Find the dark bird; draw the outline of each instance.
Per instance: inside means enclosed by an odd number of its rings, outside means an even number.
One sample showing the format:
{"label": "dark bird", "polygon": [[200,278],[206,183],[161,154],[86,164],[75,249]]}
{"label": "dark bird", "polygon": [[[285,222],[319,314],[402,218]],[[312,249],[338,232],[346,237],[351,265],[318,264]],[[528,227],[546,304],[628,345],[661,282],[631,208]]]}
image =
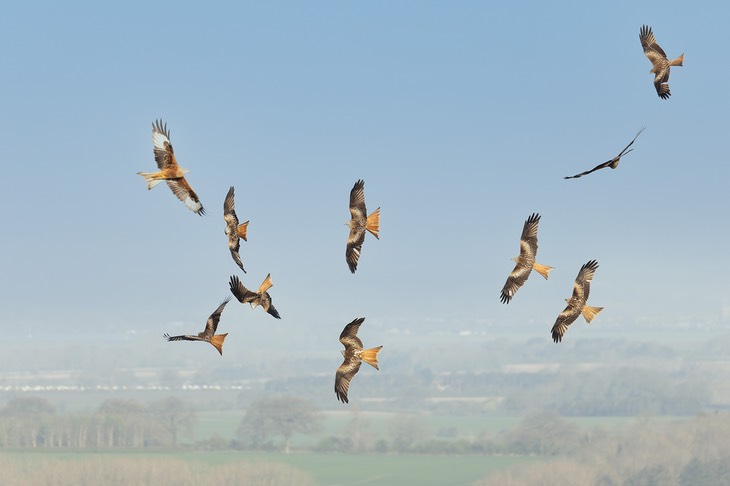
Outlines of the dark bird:
{"label": "dark bird", "polygon": [[349,403],[348,396],[349,385],[351,381],[360,368],[362,360],[379,370],[378,363],[378,354],[383,346],[367,349],[363,349],[363,343],[357,335],[360,325],[364,322],[365,318],[359,318],[346,325],[341,334],[339,340],[346,348],[340,351],[344,357],[344,361],[337,369],[334,388],[338,400],[344,403]]}
{"label": "dark bird", "polygon": [[228,296],[209,317],[204,330],[196,335],[187,335],[171,336],[167,333],[163,335],[167,341],[179,341],[183,340],[190,341],[201,341],[208,342],[216,348],[221,355],[223,343],[228,334],[215,334],[222,313],[227,303],[231,300]]}
{"label": "dark bird", "polygon": [[571,298],[565,300],[568,304],[558,317],[551,331],[553,340],[557,343],[561,341],[569,326],[577,319],[580,314],[589,324],[604,307],[598,307],[588,306],[586,302],[589,296],[590,288],[590,284],[596,271],[599,266],[595,260],[591,260],[582,266],[575,280],[573,291]]}
{"label": "dark bird", "polygon": [[228,238],[228,245],[232,258],[242,271],[246,273],[241,260],[239,252],[240,246],[240,238],[247,242],[247,228],[249,221],[240,224],[235,211],[234,190],[234,186],[231,186],[224,201],[224,219],[226,223],[225,233]]}
{"label": "dark bird", "polygon": [[629,149],[633,144],[640,134],[644,131],[646,127],[642,127],[637,133],[634,138],[617,156],[610,160],[598,165],[592,169],[572,176],[567,176],[563,178],[565,179],[578,178],[591,173],[598,170],[609,167],[612,169],[616,169],[618,167],[621,157],[633,151],[633,149]]}
{"label": "dark bird", "polygon": [[640,28],[640,40],[644,53],[652,64],[650,72],[655,74],[654,83],[655,88],[659,97],[663,99],[668,99],[671,95],[668,82],[670,73],[670,66],[683,66],[684,53],[674,60],[669,61],[664,51],[657,43],[651,27],[645,25]]}
{"label": "dark bird", "polygon": [[351,220],[345,223],[350,229],[346,250],[346,260],[351,272],[355,273],[365,237],[366,229],[379,240],[380,218],[380,208],[378,208],[369,215],[367,215],[364,192],[364,180],[358,180],[351,190],[349,207],[351,215]]}
{"label": "dark bird", "polygon": [[540,264],[535,262],[538,246],[537,240],[538,226],[541,216],[534,212],[525,222],[523,228],[520,241],[520,253],[518,257],[512,258],[516,265],[510,274],[501,292],[500,302],[505,303],[509,303],[517,291],[527,280],[533,268],[547,280],[549,271],[553,269],[552,267]]}
{"label": "dark bird", "polygon": [[231,276],[229,285],[232,293],[242,304],[249,303],[253,309],[260,305],[264,310],[275,318],[280,319],[280,315],[273,305],[271,298],[267,290],[273,286],[269,273],[257,291],[253,292],[247,289],[240,281],[237,276]]}
{"label": "dark bird", "polygon": [[165,123],[164,126],[161,119],[153,123],[153,142],[155,159],[160,172],[137,172],[146,179],[148,191],[164,180],[175,195],[192,211],[202,216],[205,212],[203,207],[198,197],[186,180],[184,176],[189,170],[180,168],[176,160],[173,148],[169,138],[169,133]]}

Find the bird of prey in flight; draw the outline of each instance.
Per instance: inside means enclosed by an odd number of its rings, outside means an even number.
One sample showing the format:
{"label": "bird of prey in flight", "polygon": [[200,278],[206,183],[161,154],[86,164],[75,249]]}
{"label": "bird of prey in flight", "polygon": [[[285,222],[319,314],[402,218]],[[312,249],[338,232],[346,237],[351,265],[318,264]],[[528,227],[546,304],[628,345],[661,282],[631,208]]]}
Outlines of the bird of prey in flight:
{"label": "bird of prey in flight", "polygon": [[187,335],[171,336],[167,333],[163,335],[167,341],[179,341],[183,340],[190,341],[202,341],[207,342],[214,346],[222,356],[222,349],[223,343],[228,334],[215,334],[222,313],[227,303],[231,300],[228,296],[209,317],[204,330],[196,335]]}
{"label": "bird of prey in flight", "polygon": [[595,260],[591,260],[582,266],[575,280],[572,295],[570,299],[566,299],[567,306],[559,315],[551,331],[554,342],[561,342],[564,335],[567,331],[569,326],[577,319],[580,314],[589,324],[604,307],[598,307],[588,306],[586,302],[589,296],[590,289],[590,285],[596,270],[599,266]]}
{"label": "bird of prey in flight", "polygon": [[357,335],[360,325],[364,322],[365,318],[357,318],[345,326],[340,336],[339,340],[346,348],[340,351],[344,357],[344,361],[338,368],[336,373],[334,389],[338,400],[344,403],[349,403],[348,394],[349,386],[351,381],[360,368],[362,361],[366,362],[378,370],[378,354],[382,348],[382,345],[375,348],[363,349],[363,343]]}
{"label": "bird of prey in flight", "polygon": [[137,172],[146,179],[148,191],[164,180],[173,193],[191,210],[202,217],[205,211],[198,197],[186,180],[184,176],[189,170],[180,168],[177,162],[172,145],[169,139],[170,134],[162,120],[156,120],[153,124],[153,138],[154,154],[157,165],[160,170],[159,172]]}
{"label": "bird of prey in flight", "polygon": [[236,276],[230,277],[229,287],[232,293],[242,304],[249,303],[253,309],[260,305],[265,311],[275,318],[280,319],[280,315],[272,303],[271,298],[267,290],[273,286],[269,273],[257,291],[253,292],[247,289]]}
{"label": "bird of prey in flight", "polygon": [[541,216],[534,212],[525,222],[523,228],[520,241],[520,253],[518,257],[512,258],[516,263],[516,265],[510,274],[501,292],[500,302],[505,303],[509,303],[517,291],[527,280],[530,274],[533,269],[539,273],[546,279],[548,278],[548,272],[554,268],[547,266],[535,262],[538,246],[537,240],[538,226]]}
{"label": "bird of prey in flight", "polygon": [[350,200],[349,207],[352,218],[344,224],[349,226],[350,230],[346,248],[346,260],[351,272],[355,273],[365,237],[366,229],[379,240],[380,218],[380,208],[378,208],[369,215],[367,215],[364,192],[364,180],[358,180],[353,187],[350,193]]}
{"label": "bird of prey in flight", "polygon": [[668,99],[671,95],[668,82],[670,73],[670,66],[683,66],[684,53],[672,61],[669,61],[664,51],[658,44],[652,31],[651,27],[645,25],[640,28],[640,40],[644,53],[652,64],[650,72],[655,74],[654,85],[659,97],[663,99]]}
{"label": "bird of prey in flight", "polygon": [[564,179],[578,178],[591,173],[598,170],[609,167],[612,169],[616,169],[619,166],[620,158],[634,150],[630,148],[638,137],[645,129],[647,127],[642,127],[637,133],[634,138],[617,156],[610,160],[600,164],[593,168],[587,171],[571,176],[565,176]]}
{"label": "bird of prey in flight", "polygon": [[246,273],[241,260],[239,252],[240,246],[240,238],[247,242],[247,228],[249,221],[240,224],[235,211],[234,191],[234,187],[231,186],[224,201],[224,219],[226,223],[225,233],[228,238],[228,245],[232,258],[242,271]]}

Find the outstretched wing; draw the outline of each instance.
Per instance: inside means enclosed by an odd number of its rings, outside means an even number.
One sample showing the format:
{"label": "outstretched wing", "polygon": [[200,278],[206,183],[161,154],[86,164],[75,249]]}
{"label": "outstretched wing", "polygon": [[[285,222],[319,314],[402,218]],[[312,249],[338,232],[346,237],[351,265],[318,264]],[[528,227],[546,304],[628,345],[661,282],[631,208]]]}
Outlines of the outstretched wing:
{"label": "outstretched wing", "polygon": [[204,332],[205,336],[213,336],[216,332],[221,315],[226,305],[230,300],[230,296],[224,299],[224,300],[209,317],[207,320],[206,325]]}
{"label": "outstretched wing", "polygon": [[258,294],[247,289],[241,282],[238,277],[234,275],[230,277],[229,286],[232,293],[237,299],[240,303],[250,303],[259,298]]}
{"label": "outstretched wing", "polygon": [[356,182],[351,190],[349,207],[352,218],[363,222],[363,226],[366,219],[367,214],[365,202],[364,189],[364,181],[361,179]]}
{"label": "outstretched wing", "polygon": [[571,299],[572,300],[576,299],[584,305],[589,296],[590,290],[590,283],[599,265],[597,264],[596,260],[591,260],[582,266],[575,280],[573,292]]}
{"label": "outstretched wing", "polygon": [[611,160],[598,165],[592,169],[583,172],[572,176],[565,176],[564,179],[578,178],[591,173],[598,170],[611,166],[616,160],[617,159],[611,159]]}
{"label": "outstretched wing", "polygon": [[165,125],[160,118],[153,123],[153,144],[154,156],[159,169],[165,169],[171,167],[177,166],[177,162],[175,158],[173,147],[169,139],[170,134],[165,122]]}
{"label": "outstretched wing", "polygon": [[562,341],[562,338],[567,331],[569,326],[577,319],[582,309],[575,307],[569,303],[566,307],[560,314],[551,330],[553,340],[557,343]]}
{"label": "outstretched wing", "polygon": [[[279,312],[276,309],[271,302],[270,297],[269,298],[268,307],[266,310],[267,313],[271,315],[277,319],[281,319]],[[268,292],[266,295],[268,296]]]}
{"label": "outstretched wing", "polygon": [[352,273],[356,272],[357,267],[365,237],[365,231],[364,227],[360,229],[352,229],[351,228],[346,247],[346,260],[349,268]]}
{"label": "outstretched wing", "polygon": [[363,343],[357,335],[360,325],[364,322],[365,318],[357,318],[345,326],[339,338],[340,342],[344,345],[347,350],[358,350],[363,349]]}
{"label": "outstretched wing", "polygon": [[666,54],[656,41],[655,37],[650,26],[643,25],[640,30],[640,41],[644,52],[646,56],[650,61],[655,66],[663,60],[667,60]]}
{"label": "outstretched wing", "polygon": [[166,333],[162,335],[168,342],[171,341],[179,341],[183,340],[192,341],[199,341],[200,339],[198,336],[186,335],[170,336],[170,335]]}
{"label": "outstretched wing", "polygon": [[201,216],[205,214],[205,211],[197,195],[189,185],[184,177],[177,179],[167,179],[166,182],[168,186],[175,195],[179,199],[192,211]]}
{"label": "outstretched wing", "polygon": [[349,386],[352,379],[359,370],[361,365],[361,359],[354,357],[346,358],[337,370],[336,375],[334,389],[338,400],[344,403],[349,403],[348,394]]}

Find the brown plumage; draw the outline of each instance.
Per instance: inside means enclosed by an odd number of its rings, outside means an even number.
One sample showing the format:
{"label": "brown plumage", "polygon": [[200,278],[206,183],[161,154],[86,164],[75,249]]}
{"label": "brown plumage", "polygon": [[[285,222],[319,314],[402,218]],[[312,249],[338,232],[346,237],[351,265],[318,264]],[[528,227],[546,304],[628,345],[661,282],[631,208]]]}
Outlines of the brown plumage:
{"label": "brown plumage", "polygon": [[684,53],[674,60],[669,61],[664,51],[657,43],[653,33],[651,27],[645,25],[640,28],[640,40],[644,53],[652,64],[650,72],[655,74],[654,83],[655,88],[659,97],[663,99],[668,99],[671,95],[668,82],[670,73],[670,66],[683,66]]}
{"label": "brown plumage", "polygon": [[634,138],[617,156],[612,159],[597,166],[592,169],[572,176],[567,176],[563,178],[565,179],[578,178],[591,173],[600,169],[610,167],[611,169],[615,169],[618,167],[621,157],[633,151],[633,149],[629,149],[633,144],[640,134],[644,131],[645,127],[642,127],[637,133]]}
{"label": "brown plumage", "polygon": [[337,370],[336,375],[334,389],[338,400],[344,403],[349,403],[348,394],[349,386],[351,381],[360,368],[362,360],[379,370],[378,363],[378,354],[383,346],[367,349],[363,349],[363,343],[357,335],[360,325],[364,322],[365,318],[359,318],[346,325],[341,334],[339,340],[345,346],[345,350],[341,350],[344,360]]}
{"label": "brown plumage", "polygon": [[587,323],[590,323],[604,307],[593,307],[586,304],[590,291],[590,284],[596,271],[599,266],[595,260],[591,260],[582,266],[575,280],[573,291],[571,298],[565,300],[568,304],[566,308],[560,313],[551,331],[553,340],[557,343],[562,341],[562,338],[570,325],[582,314]]}
{"label": "brown plumage", "polygon": [[138,172],[139,175],[145,178],[148,190],[164,180],[175,195],[192,211],[202,216],[205,211],[198,197],[185,179],[184,174],[190,171],[180,168],[176,160],[173,148],[169,138],[169,132],[165,124],[163,125],[162,120],[156,120],[153,124],[153,142],[155,159],[160,172]]}
{"label": "brown plumage", "polygon": [[537,240],[538,226],[541,216],[534,212],[525,222],[523,228],[520,241],[520,255],[512,259],[516,262],[516,265],[510,274],[501,292],[500,301],[503,303],[509,303],[517,291],[527,280],[530,274],[533,269],[539,273],[546,279],[548,278],[548,272],[554,268],[547,266],[535,262],[538,246]]}
{"label": "brown plumage", "polygon": [[365,237],[366,231],[370,232],[374,236],[379,240],[380,216],[380,208],[378,208],[369,215],[367,215],[364,192],[364,180],[358,180],[353,187],[350,194],[350,200],[349,207],[352,218],[344,224],[350,227],[350,231],[346,248],[346,260],[349,268],[352,273],[356,272],[357,266]]}
{"label": "brown plumage", "polygon": [[257,291],[253,292],[247,289],[236,276],[231,276],[229,284],[230,289],[233,294],[242,304],[249,303],[253,309],[260,305],[267,313],[278,319],[281,318],[275,307],[273,306],[271,298],[267,290],[273,286],[269,273]]}
{"label": "brown plumage", "polygon": [[231,186],[224,201],[224,219],[226,223],[225,233],[228,238],[228,245],[232,258],[242,271],[246,273],[241,260],[239,252],[240,246],[240,238],[247,242],[247,226],[249,221],[240,224],[235,211],[234,190],[234,186]]}
{"label": "brown plumage", "polygon": [[222,312],[226,305],[230,301],[230,297],[227,297],[209,317],[204,330],[196,335],[185,335],[171,336],[166,333],[163,335],[167,341],[178,341],[182,340],[193,341],[201,341],[208,342],[216,348],[221,355],[223,343],[228,334],[215,334]]}

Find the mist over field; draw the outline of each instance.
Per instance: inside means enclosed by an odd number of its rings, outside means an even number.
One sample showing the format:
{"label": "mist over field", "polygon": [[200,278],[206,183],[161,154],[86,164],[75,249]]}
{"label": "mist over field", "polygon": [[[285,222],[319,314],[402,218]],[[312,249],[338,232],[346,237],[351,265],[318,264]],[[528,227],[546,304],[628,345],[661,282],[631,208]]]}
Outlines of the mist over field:
{"label": "mist over field", "polygon": [[[196,2],[95,4],[73,1],[5,4],[0,24],[4,52],[0,101],[0,200],[4,207],[0,235],[0,483],[10,485],[340,485],[344,484],[513,486],[730,485],[730,277],[727,144],[728,4],[668,5],[664,2],[583,4],[395,1],[387,3],[299,2]],[[357,318],[364,318],[357,334],[366,349],[380,346],[378,368],[362,365],[344,388],[349,404],[337,400],[334,377],[343,360],[340,332]],[[571,314],[564,301],[590,284],[589,297],[572,308],[594,308],[590,325],[579,315],[556,344],[552,328]],[[236,257],[224,213],[233,186],[238,223],[249,222]],[[541,265],[523,282],[513,260],[522,250]],[[380,226],[375,234],[357,226],[380,207]],[[661,51],[677,62],[654,84]],[[232,292],[234,277],[256,295]],[[277,312],[238,302],[247,295]],[[521,236],[528,219],[539,234]],[[151,188],[156,169],[168,179]],[[230,296],[218,319],[208,318]],[[203,342],[165,339],[198,336]],[[272,287],[256,292],[269,275]],[[580,272],[589,261],[592,278]],[[537,272],[552,266],[547,280]]]}

